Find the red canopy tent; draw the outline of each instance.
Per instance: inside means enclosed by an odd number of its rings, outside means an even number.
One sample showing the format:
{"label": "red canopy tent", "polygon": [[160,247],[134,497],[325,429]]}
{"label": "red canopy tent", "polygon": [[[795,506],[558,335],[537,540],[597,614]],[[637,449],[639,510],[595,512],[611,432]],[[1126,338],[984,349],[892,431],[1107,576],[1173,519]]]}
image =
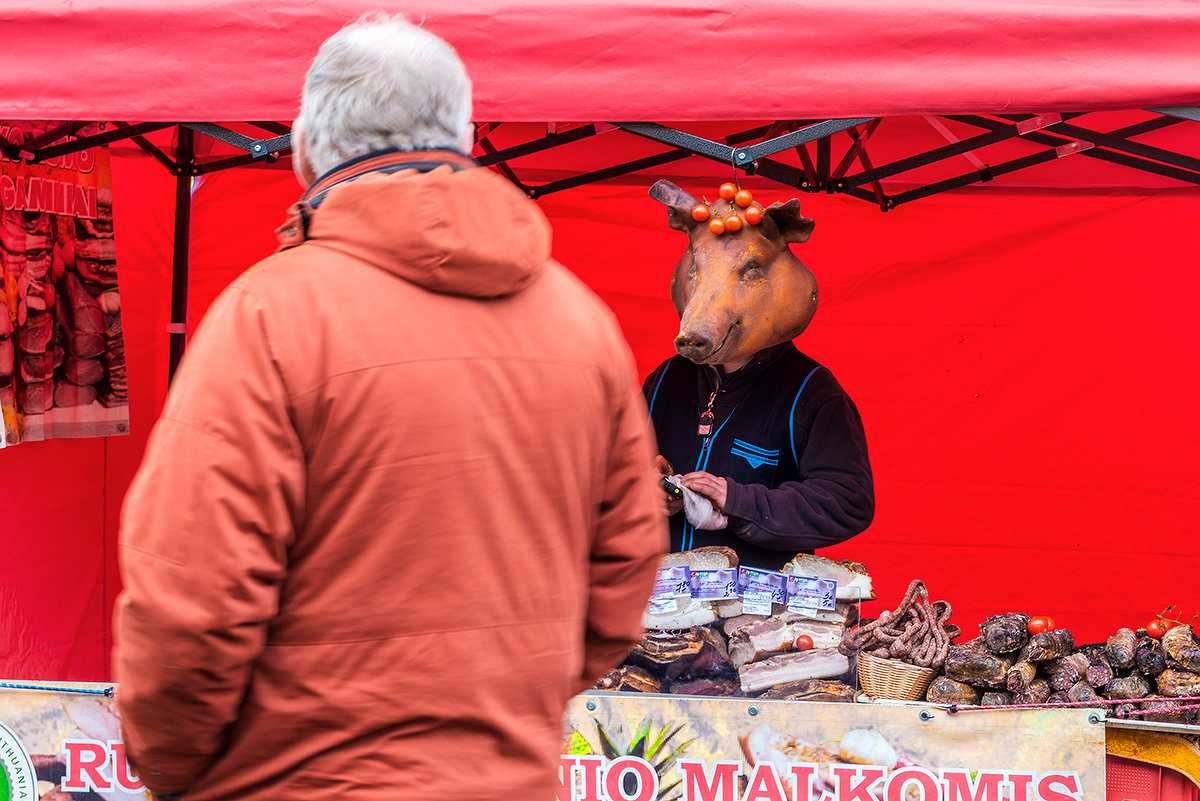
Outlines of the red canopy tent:
{"label": "red canopy tent", "polygon": [[[818,229],[798,252],[822,284],[822,308],[798,345],[830,366],[857,401],[867,426],[878,490],[878,516],[869,531],[825,555],[861,559],[876,577],[879,610],[897,601],[910,578],[923,578],[969,636],[987,615],[1012,610],[1052,614],[1083,641],[1102,639],[1120,625],[1139,625],[1169,603],[1200,612],[1195,590],[1200,448],[1192,309],[1199,285],[1189,223],[1199,216],[1200,8],[1193,2],[880,2],[876,0],[728,3],[652,1],[390,4],[456,44],[474,77],[480,158],[528,189],[555,224],[555,255],[591,285],[617,312],[644,374],[670,353],[676,322],[666,286],[684,242],[645,190],[659,176],[709,195],[734,174],[766,202],[798,195]],[[221,286],[273,247],[272,230],[299,191],[286,167],[286,132],[306,64],[326,35],[375,5],[358,0],[251,4],[194,0],[155,7],[137,0],[84,0],[62,5],[9,2],[0,6],[6,46],[0,57],[0,118],[63,120],[62,134],[111,138],[117,240],[132,414],[130,437],[29,443],[0,451],[0,644],[0,678],[107,679],[111,606],[120,584],[114,554],[120,503],[165,394],[172,347],[167,324],[196,321]],[[26,157],[47,159],[64,140],[40,142]]]}

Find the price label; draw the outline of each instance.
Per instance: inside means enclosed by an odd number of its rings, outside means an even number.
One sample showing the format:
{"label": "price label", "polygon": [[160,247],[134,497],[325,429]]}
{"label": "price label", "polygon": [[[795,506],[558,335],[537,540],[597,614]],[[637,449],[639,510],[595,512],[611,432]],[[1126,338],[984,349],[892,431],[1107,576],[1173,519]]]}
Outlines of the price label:
{"label": "price label", "polygon": [[667,614],[677,611],[678,607],[676,599],[682,597],[690,597],[691,589],[690,572],[688,566],[659,567],[656,577],[654,589],[649,602],[649,611],[654,614]]}
{"label": "price label", "polygon": [[738,589],[737,568],[730,567],[712,570],[699,570],[691,572],[692,590],[692,597],[701,600],[725,600],[739,598]]}
{"label": "price label", "polygon": [[772,605],[786,603],[786,576],[781,572],[754,568],[740,567],[738,574],[739,591],[743,599],[743,613],[772,615]]}
{"label": "price label", "polygon": [[787,600],[787,608],[792,611],[834,610],[836,602],[837,581],[831,578],[788,575],[786,584]]}

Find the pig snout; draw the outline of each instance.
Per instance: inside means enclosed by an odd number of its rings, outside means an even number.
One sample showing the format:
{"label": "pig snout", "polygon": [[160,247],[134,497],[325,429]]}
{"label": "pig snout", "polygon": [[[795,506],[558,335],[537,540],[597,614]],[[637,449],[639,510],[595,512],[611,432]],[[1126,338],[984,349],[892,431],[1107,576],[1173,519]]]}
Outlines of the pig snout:
{"label": "pig snout", "polygon": [[695,331],[683,331],[675,338],[674,343],[677,352],[694,362],[702,362],[705,357],[712,353],[715,344],[711,336]]}
{"label": "pig snout", "polygon": [[715,328],[707,326],[687,326],[681,329],[674,341],[675,348],[679,354],[697,364],[706,363],[722,349],[728,340],[733,328],[737,324],[726,320],[722,326]]}

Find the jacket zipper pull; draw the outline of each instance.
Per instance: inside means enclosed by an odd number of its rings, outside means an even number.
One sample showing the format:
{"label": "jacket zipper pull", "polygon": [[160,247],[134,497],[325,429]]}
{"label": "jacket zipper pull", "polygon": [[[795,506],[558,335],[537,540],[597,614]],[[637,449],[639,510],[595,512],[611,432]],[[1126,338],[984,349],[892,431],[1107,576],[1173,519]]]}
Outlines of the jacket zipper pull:
{"label": "jacket zipper pull", "polygon": [[720,390],[715,390],[710,395],[707,407],[701,414],[697,431],[698,435],[704,437],[711,435],[714,421],[714,414],[713,410],[716,398]]}

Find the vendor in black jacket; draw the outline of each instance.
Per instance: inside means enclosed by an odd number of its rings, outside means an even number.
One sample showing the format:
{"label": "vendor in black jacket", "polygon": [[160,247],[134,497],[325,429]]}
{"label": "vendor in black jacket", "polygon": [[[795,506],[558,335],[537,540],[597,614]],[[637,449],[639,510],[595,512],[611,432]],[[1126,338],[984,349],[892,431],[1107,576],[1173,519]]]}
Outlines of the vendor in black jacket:
{"label": "vendor in black jacket", "polygon": [[[801,216],[796,199],[764,209],[740,196],[706,205],[668,181],[657,182],[650,195],[667,205],[670,225],[689,233],[690,244],[672,277],[672,296],[682,321],[675,345],[680,354],[664,362],[645,381],[644,390],[661,454],[686,487],[709,498],[729,519],[726,529],[698,531],[679,511],[681,504],[670,500],[672,550],[686,550],[707,545],[726,545],[738,552],[740,564],[776,569],[797,554],[844,541],[866,529],[874,516],[874,488],[863,425],[856,406],[829,370],[796,349],[791,340],[807,326],[816,309],[816,279],[791,252],[788,243],[806,241],[814,222]],[[719,234],[705,220],[739,218]]]}

